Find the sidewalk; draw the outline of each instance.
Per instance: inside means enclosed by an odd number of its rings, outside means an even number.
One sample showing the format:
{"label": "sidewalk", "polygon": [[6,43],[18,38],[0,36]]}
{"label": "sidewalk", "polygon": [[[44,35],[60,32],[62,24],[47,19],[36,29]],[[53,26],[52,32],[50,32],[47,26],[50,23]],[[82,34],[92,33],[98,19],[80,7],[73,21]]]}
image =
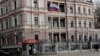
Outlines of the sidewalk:
{"label": "sidewalk", "polygon": [[[55,54],[48,54],[40,55],[36,55],[37,56],[100,56],[100,50],[99,52],[93,51],[84,51],[82,52],[67,52]],[[14,55],[12,56],[16,56],[18,55]],[[34,55],[30,55],[30,56],[34,56]]]}

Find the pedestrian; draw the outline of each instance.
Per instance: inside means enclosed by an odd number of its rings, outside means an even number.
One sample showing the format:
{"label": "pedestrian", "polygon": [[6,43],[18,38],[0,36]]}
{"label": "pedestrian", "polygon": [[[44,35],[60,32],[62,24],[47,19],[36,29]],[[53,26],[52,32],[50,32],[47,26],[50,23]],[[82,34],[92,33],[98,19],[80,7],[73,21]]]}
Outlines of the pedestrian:
{"label": "pedestrian", "polygon": [[99,49],[99,44],[95,44],[94,47],[95,51],[97,51],[98,53]]}
{"label": "pedestrian", "polygon": [[20,50],[21,49],[17,48],[17,56],[20,56]]}
{"label": "pedestrian", "polygon": [[35,47],[33,49],[33,55],[36,56],[36,53],[37,51]]}

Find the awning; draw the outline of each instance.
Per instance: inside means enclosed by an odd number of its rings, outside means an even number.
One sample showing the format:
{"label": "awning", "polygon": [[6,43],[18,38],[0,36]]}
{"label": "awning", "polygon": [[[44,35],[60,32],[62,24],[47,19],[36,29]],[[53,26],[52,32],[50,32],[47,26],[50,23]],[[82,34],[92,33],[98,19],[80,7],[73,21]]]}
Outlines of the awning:
{"label": "awning", "polygon": [[32,44],[37,43],[37,40],[33,39],[27,39],[22,42],[25,44]]}

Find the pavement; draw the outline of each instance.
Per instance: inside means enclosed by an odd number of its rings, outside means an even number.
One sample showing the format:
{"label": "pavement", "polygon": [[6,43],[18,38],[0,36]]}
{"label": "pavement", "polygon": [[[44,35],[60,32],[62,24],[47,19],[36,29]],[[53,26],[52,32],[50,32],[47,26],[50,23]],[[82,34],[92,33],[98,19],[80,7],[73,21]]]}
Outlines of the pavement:
{"label": "pavement", "polygon": [[[35,55],[37,56],[100,56],[100,50],[99,52],[95,51],[86,51],[84,52],[76,52],[64,53],[52,54],[39,55]],[[13,55],[16,56],[18,55]],[[34,56],[34,55],[30,55],[33,56]],[[21,56],[21,55],[20,54],[20,56]]]}
{"label": "pavement", "polygon": [[75,53],[62,53],[58,54],[46,55],[36,55],[39,56],[100,56],[100,52],[79,52]]}

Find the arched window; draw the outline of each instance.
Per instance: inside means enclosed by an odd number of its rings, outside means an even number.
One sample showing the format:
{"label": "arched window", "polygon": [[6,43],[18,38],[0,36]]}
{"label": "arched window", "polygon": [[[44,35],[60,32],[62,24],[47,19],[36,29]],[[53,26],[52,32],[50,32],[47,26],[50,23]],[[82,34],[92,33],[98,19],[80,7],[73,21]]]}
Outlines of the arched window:
{"label": "arched window", "polygon": [[72,20],[71,23],[71,27],[74,27],[74,24]]}
{"label": "arched window", "polygon": [[70,9],[70,13],[73,13],[73,7],[71,5]]}

